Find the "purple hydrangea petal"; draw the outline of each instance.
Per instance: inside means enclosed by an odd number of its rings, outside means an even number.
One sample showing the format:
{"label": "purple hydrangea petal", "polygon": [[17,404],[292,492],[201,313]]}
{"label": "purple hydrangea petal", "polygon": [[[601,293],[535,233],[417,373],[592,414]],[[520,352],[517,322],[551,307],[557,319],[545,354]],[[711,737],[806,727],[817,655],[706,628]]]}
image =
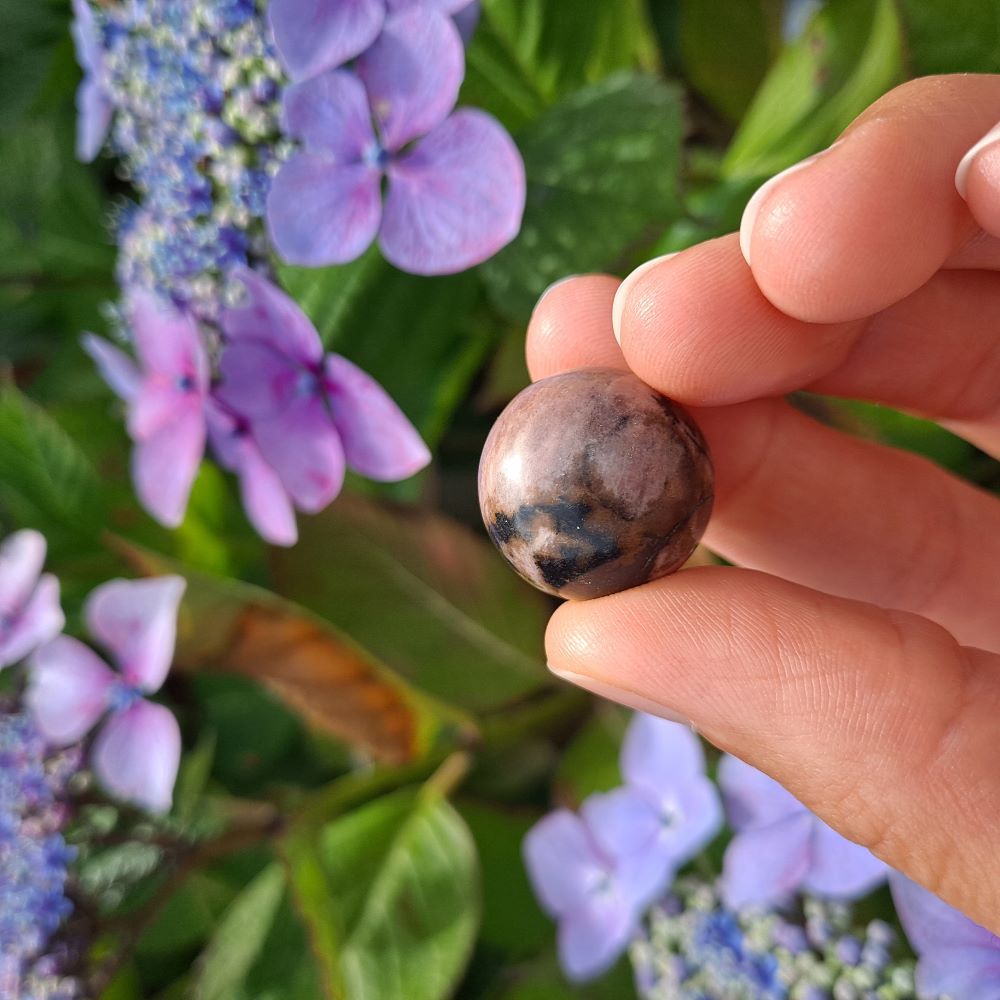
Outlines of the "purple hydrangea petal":
{"label": "purple hydrangea petal", "polygon": [[523,843],[523,855],[526,869],[540,903],[550,915],[557,916],[570,913],[584,905],[595,888],[606,876],[606,868],[597,854],[587,827],[580,817],[568,810],[562,809],[546,815],[529,830]]}
{"label": "purple hydrangea petal", "polygon": [[643,792],[633,788],[621,787],[608,792],[589,796],[581,808],[581,814],[594,839],[606,855],[615,859],[629,856],[650,847],[658,838],[660,830],[659,816],[654,802]]}
{"label": "purple hydrangea petal", "polygon": [[891,872],[890,886],[898,916],[910,942],[919,955],[942,946],[992,948],[1000,955],[1000,938],[974,922],[933,893],[897,872]]}
{"label": "purple hydrangea petal", "polygon": [[460,109],[418,143],[410,153],[391,163],[388,170],[390,180],[379,241],[388,260],[403,270],[418,274],[440,274],[457,272],[481,263],[510,241],[519,231],[525,200],[524,166],[512,139],[492,117],[478,110]]}
{"label": "purple hydrangea petal", "polygon": [[435,9],[445,14],[452,15],[468,6],[469,0],[388,0],[388,9],[393,12],[422,7]]}
{"label": "purple hydrangea petal", "polygon": [[113,657],[128,684],[146,693],[156,692],[161,686],[170,668],[175,646],[177,614],[186,584],[181,576],[165,575],[151,578],[131,580],[115,579],[100,585],[89,595],[84,608],[84,617],[89,631]]}
{"label": "purple hydrangea petal", "polygon": [[249,431],[238,428],[235,420],[214,405],[209,411],[209,436],[220,465],[238,474],[242,502],[248,518],[260,536],[272,544],[287,546],[294,545],[297,540],[297,530],[293,505],[277,474],[264,460],[255,441]]}
{"label": "purple hydrangea petal", "polygon": [[133,479],[138,497],[144,508],[164,526],[174,528],[182,523],[189,495],[203,455],[206,434],[204,416],[200,406],[184,409],[169,423],[147,438],[138,442],[133,449],[132,462]]}
{"label": "purple hydrangea petal", "polygon": [[481,3],[477,0],[467,3],[453,14],[453,18],[464,44],[467,45],[471,42],[479,23],[481,15]]}
{"label": "purple hydrangea petal", "polygon": [[416,430],[385,390],[369,375],[343,357],[332,353],[325,360],[325,386],[334,422],[342,441],[348,466],[360,474],[379,481],[394,481],[408,478],[430,462],[430,453]]}
{"label": "purple hydrangea petal", "polygon": [[800,885],[808,872],[811,860],[811,835],[814,819],[807,813],[803,812],[775,823],[737,833],[726,850],[721,884],[723,897],[729,907],[735,909],[752,904],[768,904],[781,901]]}
{"label": "purple hydrangea petal", "polygon": [[114,106],[101,85],[93,78],[85,77],[76,90],[77,126],[75,152],[78,160],[85,163],[92,162],[101,150],[110,128]]}
{"label": "purple hydrangea petal", "polygon": [[252,420],[275,417],[290,405],[296,393],[300,379],[309,377],[309,370],[296,365],[287,355],[280,353],[266,343],[250,341],[236,341],[225,348],[220,361],[220,371],[223,381],[215,393],[231,410]]}
{"label": "purple hydrangea petal", "polygon": [[60,604],[60,587],[58,579],[50,574],[45,574],[39,580],[28,600],[6,630],[0,631],[0,668],[22,659],[35,649],[58,635],[66,622]]}
{"label": "purple hydrangea petal", "polygon": [[284,488],[299,508],[311,514],[326,507],[338,494],[342,486],[345,468],[344,452],[339,436],[322,399],[317,395],[299,396],[278,416],[253,422],[252,432],[263,459],[277,474]]}
{"label": "purple hydrangea petal", "polygon": [[138,357],[142,368],[147,374],[158,373],[171,379],[190,378],[198,390],[205,391],[209,378],[209,365],[197,325],[193,318],[183,313],[146,291],[134,289],[128,293],[127,310]]}
{"label": "purple hydrangea petal", "polygon": [[847,839],[820,820],[815,819],[812,844],[812,860],[809,872],[803,884],[806,889],[819,896],[850,900],[866,895],[885,881],[888,869],[886,865],[866,848]]}
{"label": "purple hydrangea petal", "polygon": [[382,214],[379,171],[373,164],[338,165],[329,158],[300,152],[284,163],[274,178],[267,198],[266,219],[271,240],[279,255],[287,263],[314,266],[345,263],[355,259],[368,248],[377,233]]}
{"label": "purple hydrangea petal", "polygon": [[612,890],[593,895],[587,904],[566,917],[560,924],[558,932],[558,950],[560,963],[567,977],[576,982],[585,981],[596,977],[610,968],[627,947],[636,928],[633,909],[624,898]]}
{"label": "purple hydrangea petal", "polygon": [[176,419],[178,412],[187,409],[190,398],[187,393],[177,387],[173,380],[158,374],[152,374],[143,380],[138,393],[132,398],[127,415],[127,426],[130,437],[135,441],[142,441],[152,436]]}
{"label": "purple hydrangea petal", "polygon": [[354,73],[342,70],[334,70],[286,88],[283,98],[283,117],[285,133],[302,141],[311,152],[326,153],[338,163],[357,163],[377,146],[367,93],[362,83]]}
{"label": "purple hydrangea petal", "polygon": [[141,376],[134,362],[129,356],[106,340],[91,333],[87,333],[80,339],[84,349],[96,365],[101,376],[116,395],[127,401],[132,400],[140,390]]}
{"label": "purple hydrangea petal", "polygon": [[356,69],[367,91],[372,111],[379,124],[382,145],[391,152],[397,151],[408,142],[429,132],[444,121],[454,107],[464,74],[464,48],[456,26],[447,16],[422,5],[390,15],[379,38],[357,61]]}
{"label": "purple hydrangea petal", "polygon": [[687,862],[712,841],[722,827],[724,818],[721,801],[716,787],[707,777],[695,776],[678,785],[672,794],[665,797],[664,812],[667,817],[676,817],[666,824],[660,837],[678,866]]}
{"label": "purple hydrangea petal", "polygon": [[90,648],[75,639],[65,636],[59,636],[36,651],[30,661],[29,683],[26,694],[26,703],[40,732],[49,743],[56,746],[65,746],[76,742],[88,733],[107,709],[111,692],[117,681],[115,673]]}
{"label": "purple hydrangea petal", "polygon": [[924,1000],[936,1000],[943,996],[956,1000],[986,1000],[990,998],[1000,998],[1000,950],[989,950],[971,946],[945,946],[926,953],[918,961],[916,972],[918,995]]}
{"label": "purple hydrangea petal", "polygon": [[78,63],[86,73],[98,68],[102,59],[102,52],[94,14],[87,0],[72,0],[73,21],[70,29],[74,44],[75,52]]}
{"label": "purple hydrangea petal", "polygon": [[270,0],[268,14],[277,49],[283,65],[293,80],[302,80],[339,66],[363,52],[378,36],[385,17],[385,0]]}
{"label": "purple hydrangea petal", "polygon": [[705,758],[699,738],[688,727],[643,713],[636,713],[629,725],[620,754],[620,764],[622,775],[627,783],[656,793],[675,787],[679,779],[705,774]]}
{"label": "purple hydrangea petal", "polygon": [[722,790],[729,821],[737,831],[749,826],[769,824],[800,812],[805,812],[805,808],[796,798],[774,779],[736,757],[726,754],[720,761],[718,772],[718,781]]}
{"label": "purple hydrangea petal", "polygon": [[11,533],[0,546],[0,617],[12,616],[20,612],[29,599],[37,584],[45,559],[47,546],[44,536],[30,528]]}
{"label": "purple hydrangea petal", "polygon": [[105,723],[94,742],[92,761],[95,773],[106,789],[119,799],[135,804],[152,812],[162,813],[169,811],[180,760],[181,742],[178,724],[172,713],[163,706],[141,699],[126,709],[116,713]]}
{"label": "purple hydrangea petal", "polygon": [[231,341],[255,341],[268,346],[303,366],[319,365],[323,351],[321,340],[314,326],[294,300],[260,275],[248,268],[234,269],[230,274],[241,281],[247,294],[245,305],[225,310],[221,318],[221,324],[226,335]]}

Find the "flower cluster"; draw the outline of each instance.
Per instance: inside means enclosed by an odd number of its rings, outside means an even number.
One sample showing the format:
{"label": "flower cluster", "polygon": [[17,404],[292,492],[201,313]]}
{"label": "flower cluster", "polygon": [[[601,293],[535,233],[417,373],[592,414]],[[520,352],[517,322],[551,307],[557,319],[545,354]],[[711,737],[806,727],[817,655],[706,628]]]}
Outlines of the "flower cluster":
{"label": "flower cluster", "polygon": [[67,867],[75,855],[60,833],[67,814],[64,798],[67,782],[79,767],[80,757],[76,749],[52,755],[29,714],[4,701],[0,705],[0,884],[3,904],[0,908],[0,996],[57,1000],[70,1000],[78,995],[76,982],[62,974],[67,954],[50,940],[73,908],[66,894]]}

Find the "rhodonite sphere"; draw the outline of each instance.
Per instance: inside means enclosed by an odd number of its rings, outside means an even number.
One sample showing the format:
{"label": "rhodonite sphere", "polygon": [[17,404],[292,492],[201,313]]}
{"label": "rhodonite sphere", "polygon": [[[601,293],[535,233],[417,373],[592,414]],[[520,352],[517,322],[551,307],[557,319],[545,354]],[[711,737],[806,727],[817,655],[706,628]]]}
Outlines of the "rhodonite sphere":
{"label": "rhodonite sphere", "polygon": [[543,379],[522,391],[501,414],[486,441],[479,469],[479,499],[484,522],[496,546],[521,576],[541,590],[564,598],[583,599],[607,595],[653,580],[679,569],[692,553],[708,522],[714,495],[714,469],[703,436],[687,412],[628,372],[592,367]]}

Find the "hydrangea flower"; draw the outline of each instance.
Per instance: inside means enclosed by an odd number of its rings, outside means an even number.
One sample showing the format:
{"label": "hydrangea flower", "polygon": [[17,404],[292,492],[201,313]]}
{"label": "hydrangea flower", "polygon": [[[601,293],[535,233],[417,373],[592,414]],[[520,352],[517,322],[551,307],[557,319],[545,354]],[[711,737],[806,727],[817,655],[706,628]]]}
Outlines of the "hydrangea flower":
{"label": "hydrangea flower", "polygon": [[388,13],[412,7],[423,7],[454,15],[476,5],[466,0],[271,0],[268,12],[277,47],[283,64],[292,80],[304,80],[330,69],[337,68],[365,51],[375,41],[382,29]]}
{"label": "hydrangea flower", "polygon": [[918,957],[917,972],[917,987],[921,998],[937,998],[944,995],[953,1000],[981,1000],[1000,995],[1000,938],[972,921],[925,889],[894,871],[890,876],[890,885],[900,921]]}
{"label": "hydrangea flower", "polygon": [[76,148],[77,157],[84,162],[91,162],[101,149],[110,127],[114,106],[106,87],[106,75],[103,50],[94,14],[87,0],[71,0],[74,18],[71,28],[77,59],[84,75],[75,95],[78,113]]}
{"label": "hydrangea flower", "polygon": [[523,844],[525,866],[536,894],[545,911],[558,921],[558,947],[561,966],[570,980],[581,981],[595,977],[610,968],[625,950],[636,932],[649,893],[644,864],[633,864],[617,850],[612,831],[601,828],[601,816],[590,810],[591,800],[586,800],[579,816],[564,808],[544,816],[528,833]]}
{"label": "hydrangea flower", "polygon": [[660,896],[678,869],[703,848],[721,829],[723,818],[719,794],[705,772],[705,759],[699,738],[682,725],[638,712],[633,718],[623,742],[619,763],[625,786],[591,798],[588,812],[618,851],[644,867],[647,903]]}
{"label": "hydrangea flower", "polygon": [[[519,229],[525,201],[524,167],[513,141],[495,119],[478,109],[453,109],[464,72],[464,53],[455,24],[429,8],[417,6],[390,15],[377,41],[357,60],[356,71],[333,70],[288,88],[283,99],[285,131],[305,145],[282,165],[273,181],[267,203],[268,230],[276,250],[289,263],[317,266],[355,260],[376,238],[390,263],[416,274],[444,274],[462,270],[482,262],[511,240]],[[383,179],[388,183],[383,204]]]}
{"label": "hydrangea flower", "polygon": [[129,296],[127,310],[140,368],[122,351],[92,333],[84,336],[83,345],[96,363],[107,384],[128,404],[128,430],[134,444],[132,472],[137,494],[144,507],[161,523],[172,528],[181,523],[204,450],[206,435],[204,406],[209,386],[209,365],[196,322],[145,291],[135,290]]}
{"label": "hydrangea flower", "polygon": [[[229,418],[229,431],[217,427],[212,434],[223,462],[241,473],[248,514],[265,536],[278,540],[292,532],[290,501],[304,511],[315,512],[326,506],[340,491],[346,465],[365,476],[384,482],[408,477],[426,465],[431,456],[414,428],[384,390],[364,372],[337,354],[324,354],[317,330],[294,301],[253,271],[238,272],[247,293],[246,305],[225,311],[221,321],[227,340],[220,364],[223,382],[214,395],[216,404]],[[263,473],[261,462],[274,471],[276,480]]]}
{"label": "hydrangea flower", "polygon": [[726,755],[720,763],[718,777],[735,835],[726,852],[722,884],[725,901],[731,907],[780,902],[801,888],[824,898],[851,899],[865,895],[886,879],[887,866],[862,846],[852,843],[823,822],[773,779],[735,757]]}
{"label": "hydrangea flower", "polygon": [[0,669],[21,660],[35,648],[58,634],[64,625],[64,617],[59,601],[59,582],[53,575],[41,573],[46,553],[46,541],[42,535],[33,530],[22,530],[10,535],[0,546]]}
{"label": "hydrangea flower", "polygon": [[90,634],[110,653],[119,670],[114,670],[81,641],[62,635],[37,650],[30,661],[31,672],[26,700],[37,727],[47,741],[58,748],[78,742],[106,715],[93,745],[91,763],[99,779],[112,794],[156,813],[169,809],[180,758],[180,730],[170,710],[143,697],[159,690],[170,668],[175,642],[177,609],[186,584],[181,577],[167,576],[140,580],[112,580],[96,588],[87,599],[83,614]]}

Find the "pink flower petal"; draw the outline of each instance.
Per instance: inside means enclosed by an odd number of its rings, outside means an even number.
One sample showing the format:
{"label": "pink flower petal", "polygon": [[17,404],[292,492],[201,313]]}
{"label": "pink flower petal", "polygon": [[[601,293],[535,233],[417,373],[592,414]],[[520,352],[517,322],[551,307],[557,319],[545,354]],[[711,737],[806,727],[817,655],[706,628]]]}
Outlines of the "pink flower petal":
{"label": "pink flower petal", "polygon": [[180,760],[181,744],[179,727],[172,713],[163,706],[141,699],[128,708],[113,715],[102,728],[95,741],[92,758],[94,771],[104,787],[116,797],[156,813],[169,812]]}
{"label": "pink flower petal", "polygon": [[127,428],[130,436],[135,442],[147,439],[162,429],[176,418],[178,410],[188,406],[191,398],[189,394],[178,388],[174,380],[157,373],[153,373],[142,380],[139,390],[132,398],[128,409],[127,420]]}
{"label": "pink flower petal", "polygon": [[325,361],[325,384],[335,425],[341,437],[348,466],[360,474],[379,481],[395,481],[409,477],[429,463],[431,456],[426,446],[415,429],[394,401],[373,378],[343,357],[332,353]]}
{"label": "pink flower petal", "polygon": [[56,746],[65,746],[77,742],[92,728],[107,709],[109,696],[117,680],[113,671],[86,645],[68,636],[60,636],[36,651],[30,662],[29,684],[25,696],[27,705],[39,730],[47,741]]}
{"label": "pink flower petal", "polygon": [[48,573],[41,577],[28,600],[11,622],[6,630],[0,627],[0,668],[23,659],[30,652],[58,635],[66,622],[60,604],[60,587],[58,579]]}
{"label": "pink flower petal", "polygon": [[429,132],[443,121],[454,107],[464,74],[464,47],[457,29],[449,17],[423,4],[393,14],[386,21],[382,32],[372,46],[357,61],[357,72],[365,86],[375,118],[379,123],[383,146],[394,153],[408,142]]}
{"label": "pink flower petal", "polygon": [[268,14],[281,62],[293,80],[303,80],[343,64],[365,50],[376,38],[382,26],[385,15],[385,0],[270,0]]}
{"label": "pink flower petal", "polygon": [[286,134],[303,141],[311,152],[328,154],[339,163],[357,163],[376,146],[368,97],[364,87],[356,75],[348,71],[334,70],[286,88],[283,97],[283,120]]}
{"label": "pink flower petal", "polygon": [[127,310],[131,324],[131,330],[140,364],[146,373],[158,373],[170,379],[190,378],[198,390],[205,391],[209,375],[208,361],[196,322],[192,318],[145,290],[134,289],[129,292]]}
{"label": "pink flower petal", "polygon": [[90,594],[84,607],[84,617],[90,632],[112,655],[128,684],[148,693],[156,692],[161,686],[169,670],[174,652],[178,608],[186,586],[185,580],[175,574],[151,578],[131,580],[115,579],[101,585]]}
{"label": "pink flower petal", "polygon": [[241,281],[247,294],[247,304],[223,311],[221,322],[225,335],[232,341],[254,341],[264,344],[304,366],[317,365],[322,356],[322,344],[314,326],[295,301],[273,284],[251,269],[239,267],[229,274]]}
{"label": "pink flower petal", "polygon": [[47,544],[44,537],[37,531],[26,529],[10,534],[0,546],[0,618],[18,614],[30,597],[38,581],[45,560]]}
{"label": "pink flower petal", "polygon": [[138,497],[145,509],[164,526],[174,528],[182,523],[190,492],[204,452],[205,436],[205,421],[200,404],[179,412],[173,420],[149,437],[138,442],[133,449],[132,464],[133,479]]}
{"label": "pink flower petal", "polygon": [[246,418],[273,418],[288,407],[296,394],[301,378],[309,377],[309,371],[295,363],[290,357],[264,341],[236,340],[225,347],[220,360],[220,370],[223,380],[215,395],[231,410]]}
{"label": "pink flower petal", "polygon": [[343,483],[345,461],[343,447],[323,401],[318,395],[299,396],[283,413],[273,418],[253,422],[252,432],[264,461],[276,472],[284,488],[299,508],[312,514],[321,510],[337,496]]}
{"label": "pink flower petal", "polygon": [[131,400],[139,390],[141,376],[134,362],[129,356],[106,340],[91,333],[86,333],[81,339],[82,346],[94,362],[101,376],[116,395],[127,401]]}
{"label": "pink flower petal", "polygon": [[266,217],[269,234],[277,252],[287,263],[311,266],[345,263],[355,259],[369,247],[377,232],[381,215],[380,173],[376,167],[362,164],[338,165],[328,157],[299,152],[284,163],[272,182],[267,201]]}
{"label": "pink flower petal", "polygon": [[523,164],[513,140],[493,118],[478,110],[460,109],[415,146],[413,151],[388,165],[389,187],[379,241],[388,260],[403,270],[418,274],[442,274],[460,271],[481,263],[514,238],[519,230],[525,203],[525,180]]}

